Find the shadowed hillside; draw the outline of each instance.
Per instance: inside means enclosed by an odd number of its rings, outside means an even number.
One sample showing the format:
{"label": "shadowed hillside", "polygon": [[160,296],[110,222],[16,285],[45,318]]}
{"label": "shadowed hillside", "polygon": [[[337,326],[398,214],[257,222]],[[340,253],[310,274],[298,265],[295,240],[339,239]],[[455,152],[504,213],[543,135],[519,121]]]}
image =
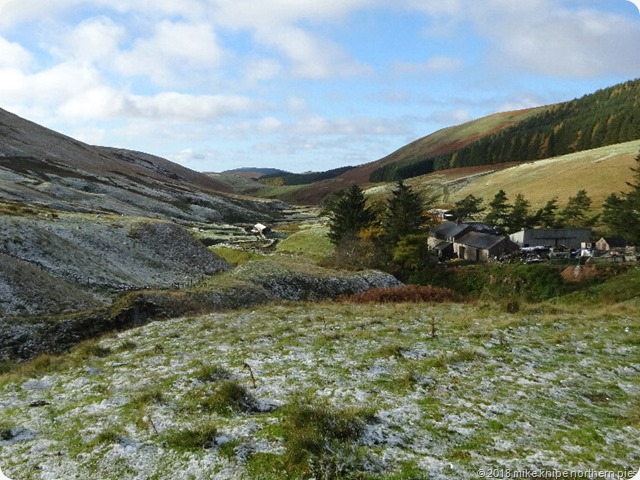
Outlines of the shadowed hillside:
{"label": "shadowed hillside", "polygon": [[91,146],[55,132],[0,109],[0,200],[42,205],[64,211],[92,213],[113,213],[175,220],[207,222],[215,221],[244,222],[264,221],[277,215],[281,205],[231,195],[236,192],[229,184],[153,155],[121,149]]}
{"label": "shadowed hillside", "polygon": [[460,125],[446,128],[414,141],[379,160],[361,165],[342,174],[337,177],[311,184],[303,188],[299,188],[278,197],[287,201],[305,204],[315,204],[326,198],[333,192],[341,189],[353,183],[362,185],[370,182],[370,177],[376,170],[408,159],[439,155],[455,151],[479,139],[505,129],[542,111],[547,107],[495,114]]}

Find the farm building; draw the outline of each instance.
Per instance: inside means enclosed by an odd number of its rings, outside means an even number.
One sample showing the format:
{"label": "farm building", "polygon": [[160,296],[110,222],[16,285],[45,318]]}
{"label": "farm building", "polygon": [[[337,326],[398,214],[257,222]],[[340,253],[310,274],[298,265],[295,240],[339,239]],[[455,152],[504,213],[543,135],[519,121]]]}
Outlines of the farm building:
{"label": "farm building", "polygon": [[465,224],[459,224],[455,222],[446,221],[430,230],[430,236],[434,245],[440,241],[453,242],[467,233],[473,230],[472,226]]}
{"label": "farm building", "polygon": [[439,258],[453,258],[457,253],[457,241],[463,237],[470,233],[479,233],[486,234],[490,236],[497,236],[497,232],[491,227],[485,224],[479,222],[459,223],[447,221],[431,229],[428,243],[429,247],[435,251]]}
{"label": "farm building", "polygon": [[597,250],[603,252],[624,252],[627,246],[625,241],[623,239],[616,237],[603,237],[595,243]]}
{"label": "farm building", "polygon": [[505,254],[518,250],[520,247],[506,237],[494,235],[472,231],[457,240],[454,244],[454,250],[457,254],[459,258],[474,261],[487,261],[493,258],[498,258]]}
{"label": "farm building", "polygon": [[527,247],[544,246],[555,247],[564,246],[571,249],[580,249],[582,243],[590,242],[591,238],[591,230],[587,228],[566,228],[562,229],[525,229],[510,235],[509,239],[521,247]]}

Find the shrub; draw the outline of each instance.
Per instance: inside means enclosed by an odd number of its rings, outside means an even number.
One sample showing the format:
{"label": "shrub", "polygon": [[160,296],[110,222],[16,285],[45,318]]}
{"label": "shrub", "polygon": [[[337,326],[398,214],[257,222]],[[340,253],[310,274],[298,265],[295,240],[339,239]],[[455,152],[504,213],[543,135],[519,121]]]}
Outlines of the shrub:
{"label": "shrub", "polygon": [[144,406],[150,404],[156,403],[157,404],[162,403],[165,399],[164,395],[165,393],[163,389],[159,386],[154,386],[147,389],[141,391],[133,398],[132,403],[140,406]]}
{"label": "shrub", "polygon": [[451,290],[447,288],[428,285],[403,285],[398,287],[378,288],[374,288],[362,293],[353,295],[340,297],[339,300],[344,302],[361,303],[391,303],[412,302],[416,303],[423,302],[451,302],[458,301],[460,297]]}
{"label": "shrub", "polygon": [[13,432],[13,428],[10,424],[2,422],[1,424],[0,422],[0,440],[3,441],[8,441],[12,439],[14,437]]}
{"label": "shrub", "polygon": [[80,346],[79,351],[80,355],[85,358],[94,357],[104,358],[110,355],[113,351],[108,347],[103,347],[99,345],[92,340],[89,340]]}
{"label": "shrub", "polygon": [[203,365],[196,373],[194,377],[203,382],[215,382],[223,380],[229,380],[232,376],[230,372],[224,368],[217,365],[210,364],[206,365]]}
{"label": "shrub", "polygon": [[187,450],[194,450],[204,448],[210,448],[215,445],[218,434],[218,429],[212,422],[206,421],[193,428],[178,430],[166,431],[163,436],[165,441],[169,447],[176,449]]}
{"label": "shrub", "polygon": [[258,411],[258,405],[256,399],[241,385],[235,381],[225,381],[209,396],[201,404],[205,410],[222,414],[227,414],[237,412],[244,412],[246,413]]}
{"label": "shrub", "polygon": [[354,478],[353,474],[360,470],[356,441],[363,433],[367,422],[373,419],[373,413],[360,409],[336,409],[308,400],[300,400],[285,407],[284,429],[285,433],[284,443],[286,450],[284,464],[286,471],[295,478],[323,478],[327,479]]}

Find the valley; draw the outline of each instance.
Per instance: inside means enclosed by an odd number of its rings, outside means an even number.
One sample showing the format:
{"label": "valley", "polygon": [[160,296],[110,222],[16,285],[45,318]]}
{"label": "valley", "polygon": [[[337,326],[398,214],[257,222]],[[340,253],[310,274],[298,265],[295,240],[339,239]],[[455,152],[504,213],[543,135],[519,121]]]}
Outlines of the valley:
{"label": "valley", "polygon": [[[574,103],[499,114],[434,133],[366,165],[301,175],[267,168],[268,178],[250,170],[203,174],[146,153],[87,145],[0,109],[0,468],[11,479],[103,478],[108,479],[302,479],[405,480],[478,478],[479,471],[580,472],[633,472],[640,465],[640,339],[640,269],[636,262],[589,264],[578,256],[532,265],[520,261],[476,263],[462,257],[439,261],[425,239],[435,222],[427,206],[449,209],[470,195],[488,202],[499,189],[527,199],[533,212],[554,197],[562,210],[581,188],[590,194],[594,233],[607,234],[605,201],[614,192],[632,206],[640,139],[613,142],[546,158],[463,165],[391,180],[383,176],[478,145],[504,145],[505,131],[530,132],[539,117],[555,119],[554,112],[569,110],[581,121],[595,121]],[[334,208],[347,186],[359,195],[366,222],[339,238]],[[391,199],[403,188],[410,200],[429,199],[410,211],[420,223],[406,235],[393,222]],[[632,81],[597,98],[613,98],[638,88]],[[560,129],[544,124],[536,138]]]}

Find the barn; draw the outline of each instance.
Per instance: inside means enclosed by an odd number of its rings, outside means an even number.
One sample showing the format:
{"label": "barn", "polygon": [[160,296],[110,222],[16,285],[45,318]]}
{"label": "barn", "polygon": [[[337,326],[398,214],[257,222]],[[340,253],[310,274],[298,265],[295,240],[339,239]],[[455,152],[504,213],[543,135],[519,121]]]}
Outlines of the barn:
{"label": "barn", "polygon": [[491,259],[498,258],[519,249],[519,246],[506,237],[471,231],[457,240],[454,244],[454,250],[457,254],[459,258],[474,261],[488,261]]}
{"label": "barn", "polygon": [[591,230],[588,228],[563,228],[561,229],[525,229],[510,235],[509,239],[521,247],[557,247],[564,246],[570,249],[580,249],[582,244],[591,241]]}

